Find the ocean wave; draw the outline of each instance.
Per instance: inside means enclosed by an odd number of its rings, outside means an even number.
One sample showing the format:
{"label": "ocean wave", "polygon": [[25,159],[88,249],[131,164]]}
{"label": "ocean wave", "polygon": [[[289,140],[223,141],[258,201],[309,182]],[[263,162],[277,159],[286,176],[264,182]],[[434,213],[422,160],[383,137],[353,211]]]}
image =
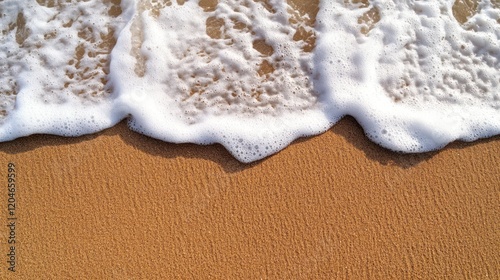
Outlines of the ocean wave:
{"label": "ocean wave", "polygon": [[460,1],[290,1],[279,0],[169,1],[63,1],[49,0],[27,1],[5,0],[0,3],[0,142],[36,133],[76,136],[101,131],[128,117],[130,128],[143,134],[174,143],[191,142],[201,144],[222,143],[239,161],[250,162],[263,158],[282,149],[295,139],[324,132],[345,115],[354,116],[363,127],[368,137],[384,147],[401,152],[422,152],[438,149],[457,139],[469,141],[498,134],[500,130],[499,68],[500,54],[500,9],[495,2],[483,1],[467,7]]}

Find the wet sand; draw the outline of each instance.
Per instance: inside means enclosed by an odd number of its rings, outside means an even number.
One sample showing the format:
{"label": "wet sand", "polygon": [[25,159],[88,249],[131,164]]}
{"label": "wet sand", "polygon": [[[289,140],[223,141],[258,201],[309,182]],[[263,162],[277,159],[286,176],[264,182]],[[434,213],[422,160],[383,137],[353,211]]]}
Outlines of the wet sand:
{"label": "wet sand", "polygon": [[[98,134],[74,138],[38,135],[0,144],[0,156],[5,186],[8,162],[15,163],[17,176],[16,201],[16,273],[7,273],[8,228],[4,226],[1,231],[2,277],[15,275],[23,279],[144,279],[148,278],[287,279],[498,279],[500,275],[500,215],[500,137],[470,143],[455,143],[440,152],[411,155],[397,154],[381,148],[366,139],[354,119],[347,118],[323,135],[298,141],[274,156],[249,165],[239,163],[220,146],[175,145],[162,142],[129,131],[124,123]],[[0,190],[2,221],[7,222],[7,187]]]}

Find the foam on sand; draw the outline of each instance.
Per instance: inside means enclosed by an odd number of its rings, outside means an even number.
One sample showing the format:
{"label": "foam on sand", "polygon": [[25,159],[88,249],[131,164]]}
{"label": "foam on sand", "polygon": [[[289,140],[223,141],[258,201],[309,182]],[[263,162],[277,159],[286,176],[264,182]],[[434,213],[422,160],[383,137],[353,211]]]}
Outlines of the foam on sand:
{"label": "foam on sand", "polygon": [[[369,5],[355,9],[339,1],[322,1],[318,18],[318,28],[320,34],[316,51],[315,70],[320,78],[316,80],[320,92],[324,94],[329,106],[327,111],[334,120],[340,115],[348,114],[354,116],[363,127],[369,138],[385,147],[402,152],[421,152],[437,149],[456,139],[470,141],[500,133],[500,30],[499,25],[500,11],[488,1],[482,1],[478,8],[478,13],[472,17],[462,26],[453,16],[453,1],[371,1]],[[378,22],[365,34],[367,25],[358,19],[370,11],[379,13]]]}
{"label": "foam on sand", "polygon": [[75,0],[70,2],[46,1],[28,1],[7,0],[0,2],[0,27],[2,35],[0,42],[0,140],[5,141],[35,133],[45,133],[73,136],[96,132],[115,124],[125,116],[113,114],[113,105],[111,99],[112,88],[107,83],[107,75],[109,71],[109,55],[114,44],[113,35],[123,25],[119,18],[113,17],[113,11],[121,9],[119,5],[114,4],[109,1],[81,1]]}
{"label": "foam on sand", "polygon": [[[110,76],[118,88],[118,105],[131,114],[130,123],[131,128],[144,134],[170,142],[221,143],[239,160],[250,161],[267,156],[281,149],[300,136],[320,133],[328,128],[329,124],[318,103],[318,95],[314,90],[310,78],[312,70],[312,53],[302,51],[305,43],[292,39],[301,23],[292,24],[285,2],[278,1],[268,6],[252,1],[222,1],[211,11],[206,11],[195,1],[189,1],[182,5],[148,6],[141,2],[134,7],[134,16],[121,33],[113,53]],[[212,23],[212,30],[205,28]]]}
{"label": "foam on sand", "polygon": [[0,142],[35,133],[45,133],[72,136],[95,132],[111,126],[127,116],[132,130],[170,142],[221,143],[240,161],[249,162],[263,158],[282,149],[298,137],[322,133],[345,115],[352,115],[360,122],[369,138],[386,148],[406,152],[419,152],[437,149],[457,139],[470,141],[500,133],[500,39],[500,9],[496,3],[485,0],[468,10],[456,7],[463,4],[451,0],[429,1],[321,1],[315,25],[313,15],[301,12],[296,1],[287,2],[283,0],[167,1],[112,0],[108,1],[21,1],[7,0],[0,3]]}

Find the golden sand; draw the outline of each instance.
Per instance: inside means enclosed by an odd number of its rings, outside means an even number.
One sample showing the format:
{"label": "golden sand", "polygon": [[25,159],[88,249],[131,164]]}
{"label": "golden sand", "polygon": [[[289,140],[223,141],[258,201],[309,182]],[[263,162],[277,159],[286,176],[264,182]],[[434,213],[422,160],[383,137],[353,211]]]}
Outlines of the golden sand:
{"label": "golden sand", "polygon": [[[410,278],[433,279],[499,279],[500,250],[500,137],[479,141],[471,144],[455,143],[442,151],[426,154],[402,155],[385,150],[368,141],[354,120],[346,118],[325,134],[297,142],[278,154],[259,162],[247,165],[239,163],[220,146],[175,145],[162,142],[129,131],[123,123],[100,134],[74,138],[38,135],[0,144],[2,172],[5,186],[8,162],[15,162],[17,175],[17,245],[17,273],[7,273],[7,227],[2,227],[0,278],[14,275],[24,279],[111,279],[193,278],[250,279],[396,279]],[[7,188],[2,188],[0,193],[3,203],[0,219],[7,223]]]}

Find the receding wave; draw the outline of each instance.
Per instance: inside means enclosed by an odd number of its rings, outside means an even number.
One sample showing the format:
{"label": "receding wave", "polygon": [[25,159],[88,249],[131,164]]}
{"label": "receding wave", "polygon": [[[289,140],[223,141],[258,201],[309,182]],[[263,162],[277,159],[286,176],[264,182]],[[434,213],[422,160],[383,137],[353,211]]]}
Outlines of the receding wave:
{"label": "receding wave", "polygon": [[345,115],[354,115],[372,141],[390,149],[405,152],[421,152],[437,149],[457,139],[470,141],[500,133],[500,9],[495,1],[347,1],[254,0],[144,1],[134,0],[84,1],[29,1],[3,0],[0,6],[0,142],[31,134],[42,133],[75,136],[100,131],[128,117],[130,129],[168,142],[221,143],[239,160],[248,162],[260,159],[278,151],[297,138],[324,132]]}

